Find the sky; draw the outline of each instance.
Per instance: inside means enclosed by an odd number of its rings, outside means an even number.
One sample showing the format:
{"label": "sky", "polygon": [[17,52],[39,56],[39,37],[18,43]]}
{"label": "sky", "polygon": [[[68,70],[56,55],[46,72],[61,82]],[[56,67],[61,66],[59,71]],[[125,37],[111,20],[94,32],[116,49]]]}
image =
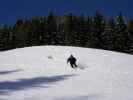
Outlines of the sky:
{"label": "sky", "polygon": [[96,10],[98,10],[108,17],[115,17],[121,11],[127,20],[133,18],[133,14],[132,10],[133,8],[132,3],[133,5],[133,0],[0,0],[0,13],[1,11],[0,20],[0,24],[13,24],[15,23],[17,19],[24,19],[29,18],[35,16],[47,16],[48,14],[48,12],[52,11],[56,14],[58,15],[62,15],[71,12],[79,15],[84,14],[88,16],[92,16],[95,14]]}

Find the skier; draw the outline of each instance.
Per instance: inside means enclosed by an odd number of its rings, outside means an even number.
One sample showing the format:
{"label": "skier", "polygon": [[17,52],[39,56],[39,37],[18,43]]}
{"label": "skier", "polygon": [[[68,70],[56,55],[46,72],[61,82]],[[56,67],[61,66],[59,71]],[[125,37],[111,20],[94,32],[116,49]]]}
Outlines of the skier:
{"label": "skier", "polygon": [[71,54],[69,58],[67,60],[67,64],[70,63],[71,67],[74,68],[78,67],[76,64],[76,58]]}

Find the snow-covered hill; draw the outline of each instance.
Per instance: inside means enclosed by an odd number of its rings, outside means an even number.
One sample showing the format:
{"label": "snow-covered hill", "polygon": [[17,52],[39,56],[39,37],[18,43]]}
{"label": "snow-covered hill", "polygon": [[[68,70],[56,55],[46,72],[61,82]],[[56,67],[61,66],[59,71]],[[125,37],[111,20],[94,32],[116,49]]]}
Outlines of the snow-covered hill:
{"label": "snow-covered hill", "polygon": [[[31,47],[12,50],[4,52],[0,52],[0,100],[133,100],[133,56],[131,55],[102,50],[73,47],[49,46],[45,46],[37,47]],[[84,69],[76,68],[78,69],[73,69],[68,65],[67,65],[66,61],[70,54],[72,54],[77,58],[78,62],[77,62],[80,67],[84,67]]]}

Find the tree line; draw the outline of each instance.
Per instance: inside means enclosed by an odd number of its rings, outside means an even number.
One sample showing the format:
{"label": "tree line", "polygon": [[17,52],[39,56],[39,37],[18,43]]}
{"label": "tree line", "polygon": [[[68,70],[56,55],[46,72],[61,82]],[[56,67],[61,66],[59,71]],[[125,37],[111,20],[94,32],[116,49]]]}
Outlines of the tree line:
{"label": "tree line", "polygon": [[131,19],[127,21],[124,18],[124,17],[121,12],[115,17],[117,18],[105,18],[103,14],[97,11],[94,16],[74,15],[73,13],[69,13],[62,16],[58,16],[51,12],[46,16],[38,17],[34,17],[30,19],[23,19],[17,20],[15,24],[13,25],[4,25],[0,27],[0,50],[6,50],[24,47],[30,46],[51,45],[75,46],[82,47],[95,48],[109,50],[123,52],[133,54],[133,20]]}

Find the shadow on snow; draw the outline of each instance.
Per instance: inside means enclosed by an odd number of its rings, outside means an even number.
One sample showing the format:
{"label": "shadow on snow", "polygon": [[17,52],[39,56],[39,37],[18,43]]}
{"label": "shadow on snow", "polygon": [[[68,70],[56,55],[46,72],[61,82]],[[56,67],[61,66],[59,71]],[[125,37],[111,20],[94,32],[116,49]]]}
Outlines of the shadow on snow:
{"label": "shadow on snow", "polygon": [[29,88],[38,87],[48,87],[52,85],[52,83],[53,83],[64,80],[69,79],[67,78],[71,77],[75,75],[57,75],[59,76],[44,77],[37,77],[29,79],[20,79],[14,82],[15,81],[8,81],[0,82],[0,95],[5,95],[11,92],[19,90],[24,90]]}
{"label": "shadow on snow", "polygon": [[80,93],[80,95],[78,94],[76,95],[69,95],[65,97],[55,98],[55,100],[96,100],[101,97],[100,95],[96,94],[85,94],[81,95]]}
{"label": "shadow on snow", "polygon": [[16,69],[18,70],[14,70],[8,71],[10,70],[6,71],[0,71],[0,75],[10,74],[13,73],[18,72],[23,70],[20,69]]}

